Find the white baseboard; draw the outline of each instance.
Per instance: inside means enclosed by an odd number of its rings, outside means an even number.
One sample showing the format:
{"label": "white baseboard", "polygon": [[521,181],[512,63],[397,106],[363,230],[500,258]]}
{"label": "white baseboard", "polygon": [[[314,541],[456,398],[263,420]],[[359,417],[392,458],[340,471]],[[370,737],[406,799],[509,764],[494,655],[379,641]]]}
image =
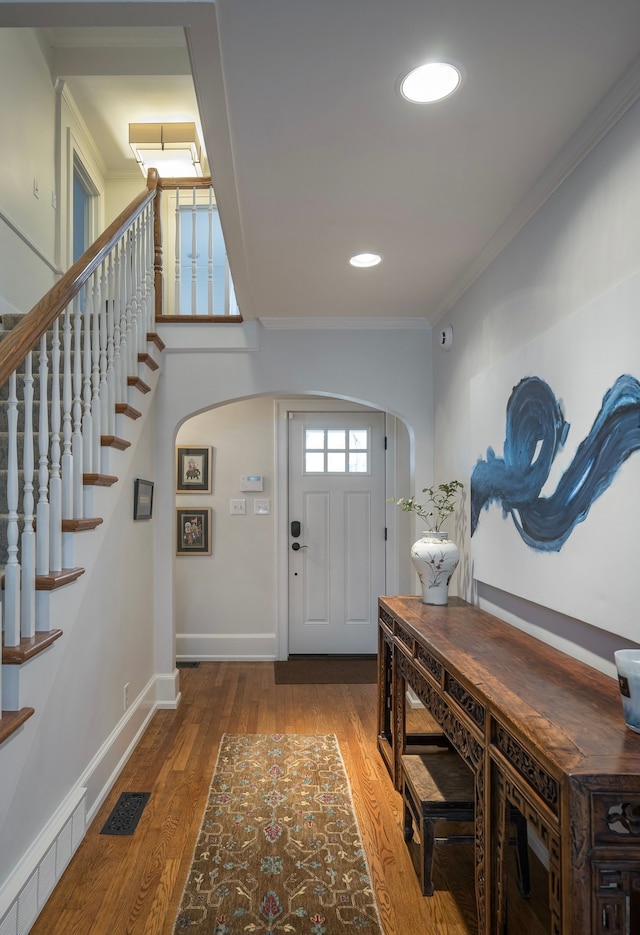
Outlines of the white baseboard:
{"label": "white baseboard", "polygon": [[160,709],[177,709],[180,703],[181,698],[181,694],[179,690],[179,670],[176,668],[173,673],[166,675],[157,675],[155,679],[156,687],[156,706]]}
{"label": "white baseboard", "polygon": [[37,837],[0,890],[0,935],[27,935],[84,836],[87,828],[103,803],[146,728],[157,708],[175,708],[179,705],[178,670],[170,676],[155,675],[147,684],[92,759],[72,789]]}
{"label": "white baseboard", "polygon": [[200,634],[176,633],[176,660],[181,661],[272,661],[276,659],[277,641],[276,633],[256,634]]}

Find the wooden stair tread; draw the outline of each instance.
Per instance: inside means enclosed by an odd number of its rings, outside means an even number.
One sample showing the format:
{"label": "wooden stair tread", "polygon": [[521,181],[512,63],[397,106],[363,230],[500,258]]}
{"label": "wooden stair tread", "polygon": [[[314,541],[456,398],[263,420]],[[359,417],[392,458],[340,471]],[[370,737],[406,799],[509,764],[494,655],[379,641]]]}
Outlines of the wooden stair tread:
{"label": "wooden stair tread", "polygon": [[123,451],[130,447],[131,442],[125,439],[112,435],[101,435],[101,446],[114,448]]}
{"label": "wooden stair tread", "polygon": [[147,334],[147,341],[154,344],[161,351],[165,350],[166,345],[160,337],[156,332],[151,332]]}
{"label": "wooden stair tread", "polygon": [[122,414],[131,419],[135,420],[141,417],[142,413],[127,403],[117,403],[115,407],[117,414]]}
{"label": "wooden stair tread", "polygon": [[118,478],[117,476],[98,473],[83,473],[83,485],[88,486],[100,486],[109,487],[118,482]]}
{"label": "wooden stair tread", "polygon": [[16,731],[35,713],[35,709],[30,707],[24,707],[16,711],[2,711],[2,715],[0,719],[0,744],[10,737]]}
{"label": "wooden stair tread", "polygon": [[63,569],[59,571],[51,572],[47,575],[40,575],[36,576],[36,590],[45,591],[51,591],[65,586],[77,580],[86,570],[82,567],[77,567],[73,568]]}
{"label": "wooden stair tread", "polygon": [[149,367],[153,371],[159,370],[159,365],[152,355],[148,353],[139,353],[137,358],[139,363],[142,363]]}
{"label": "wooden stair tread", "polygon": [[139,377],[133,376],[129,376],[127,379],[127,385],[136,389],[145,394],[149,393],[152,388]]}
{"label": "wooden stair tread", "polygon": [[22,638],[19,645],[9,647],[3,646],[2,651],[2,663],[6,665],[21,665],[33,658],[53,644],[64,632],[59,629],[54,630],[37,632],[32,638]]}
{"label": "wooden stair tread", "polygon": [[101,517],[86,517],[88,518],[76,519],[66,519],[62,520],[62,531],[76,533],[74,532],[91,531],[104,522]]}

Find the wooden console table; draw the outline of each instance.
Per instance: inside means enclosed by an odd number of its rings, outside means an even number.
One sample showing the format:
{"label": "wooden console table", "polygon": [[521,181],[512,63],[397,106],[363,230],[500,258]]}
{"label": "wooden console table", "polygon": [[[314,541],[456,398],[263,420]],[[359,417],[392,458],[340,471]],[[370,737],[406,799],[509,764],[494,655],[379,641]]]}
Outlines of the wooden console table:
{"label": "wooden console table", "polygon": [[400,756],[423,738],[411,738],[406,731],[405,692],[409,685],[437,722],[442,732],[475,773],[475,881],[479,931],[486,934],[503,932],[506,909],[505,847],[508,811],[512,805],[519,809],[548,852],[550,932],[554,935],[600,935],[640,933],[640,736],[625,727],[617,682],[456,597],[445,606],[424,605],[419,597],[384,597],[379,602],[378,746],[397,789],[400,779]]}

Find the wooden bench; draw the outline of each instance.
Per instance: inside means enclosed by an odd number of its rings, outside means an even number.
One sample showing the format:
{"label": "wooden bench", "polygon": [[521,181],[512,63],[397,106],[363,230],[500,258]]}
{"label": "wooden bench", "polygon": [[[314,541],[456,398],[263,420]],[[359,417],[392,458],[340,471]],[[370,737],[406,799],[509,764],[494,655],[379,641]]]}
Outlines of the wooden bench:
{"label": "wooden bench", "polygon": [[[402,755],[401,760],[404,838],[409,848],[420,883],[422,894],[430,897],[433,893],[432,870],[435,844],[474,843],[474,834],[452,834],[435,837],[436,822],[473,822],[475,814],[474,801],[474,775],[455,751],[435,750],[423,755]],[[515,828],[518,863],[518,887],[522,896],[529,897],[530,891],[528,849],[526,820],[515,807],[511,812],[511,820]],[[418,835],[418,844],[414,839],[414,827]]]}

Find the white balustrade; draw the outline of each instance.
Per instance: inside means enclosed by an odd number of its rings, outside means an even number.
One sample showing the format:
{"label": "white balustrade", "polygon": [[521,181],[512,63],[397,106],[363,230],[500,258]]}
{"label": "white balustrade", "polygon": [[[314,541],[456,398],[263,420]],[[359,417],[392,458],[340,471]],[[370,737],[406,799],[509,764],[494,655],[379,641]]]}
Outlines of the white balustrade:
{"label": "white balustrade", "polygon": [[[1,493],[6,505],[6,553],[0,564],[4,563],[3,636],[5,648],[18,646],[22,638],[32,638],[37,631],[48,629],[48,619],[39,619],[41,603],[36,598],[38,578],[63,571],[63,558],[70,554],[62,548],[63,523],[88,518],[85,475],[101,472],[101,435],[116,436],[116,406],[128,402],[127,376],[138,374],[138,355],[147,348],[147,333],[153,329],[155,313],[153,218],[153,202],[148,202],[48,330],[38,341],[19,369],[8,377],[5,407],[7,433],[5,490]],[[32,370],[37,366],[37,381]]]}
{"label": "white balustrade", "polygon": [[164,314],[172,316],[205,317],[236,317],[240,316],[229,268],[213,187],[194,187],[189,190],[175,189],[175,206],[168,233],[172,239],[173,257],[169,294],[173,295],[173,307],[165,307]]}

